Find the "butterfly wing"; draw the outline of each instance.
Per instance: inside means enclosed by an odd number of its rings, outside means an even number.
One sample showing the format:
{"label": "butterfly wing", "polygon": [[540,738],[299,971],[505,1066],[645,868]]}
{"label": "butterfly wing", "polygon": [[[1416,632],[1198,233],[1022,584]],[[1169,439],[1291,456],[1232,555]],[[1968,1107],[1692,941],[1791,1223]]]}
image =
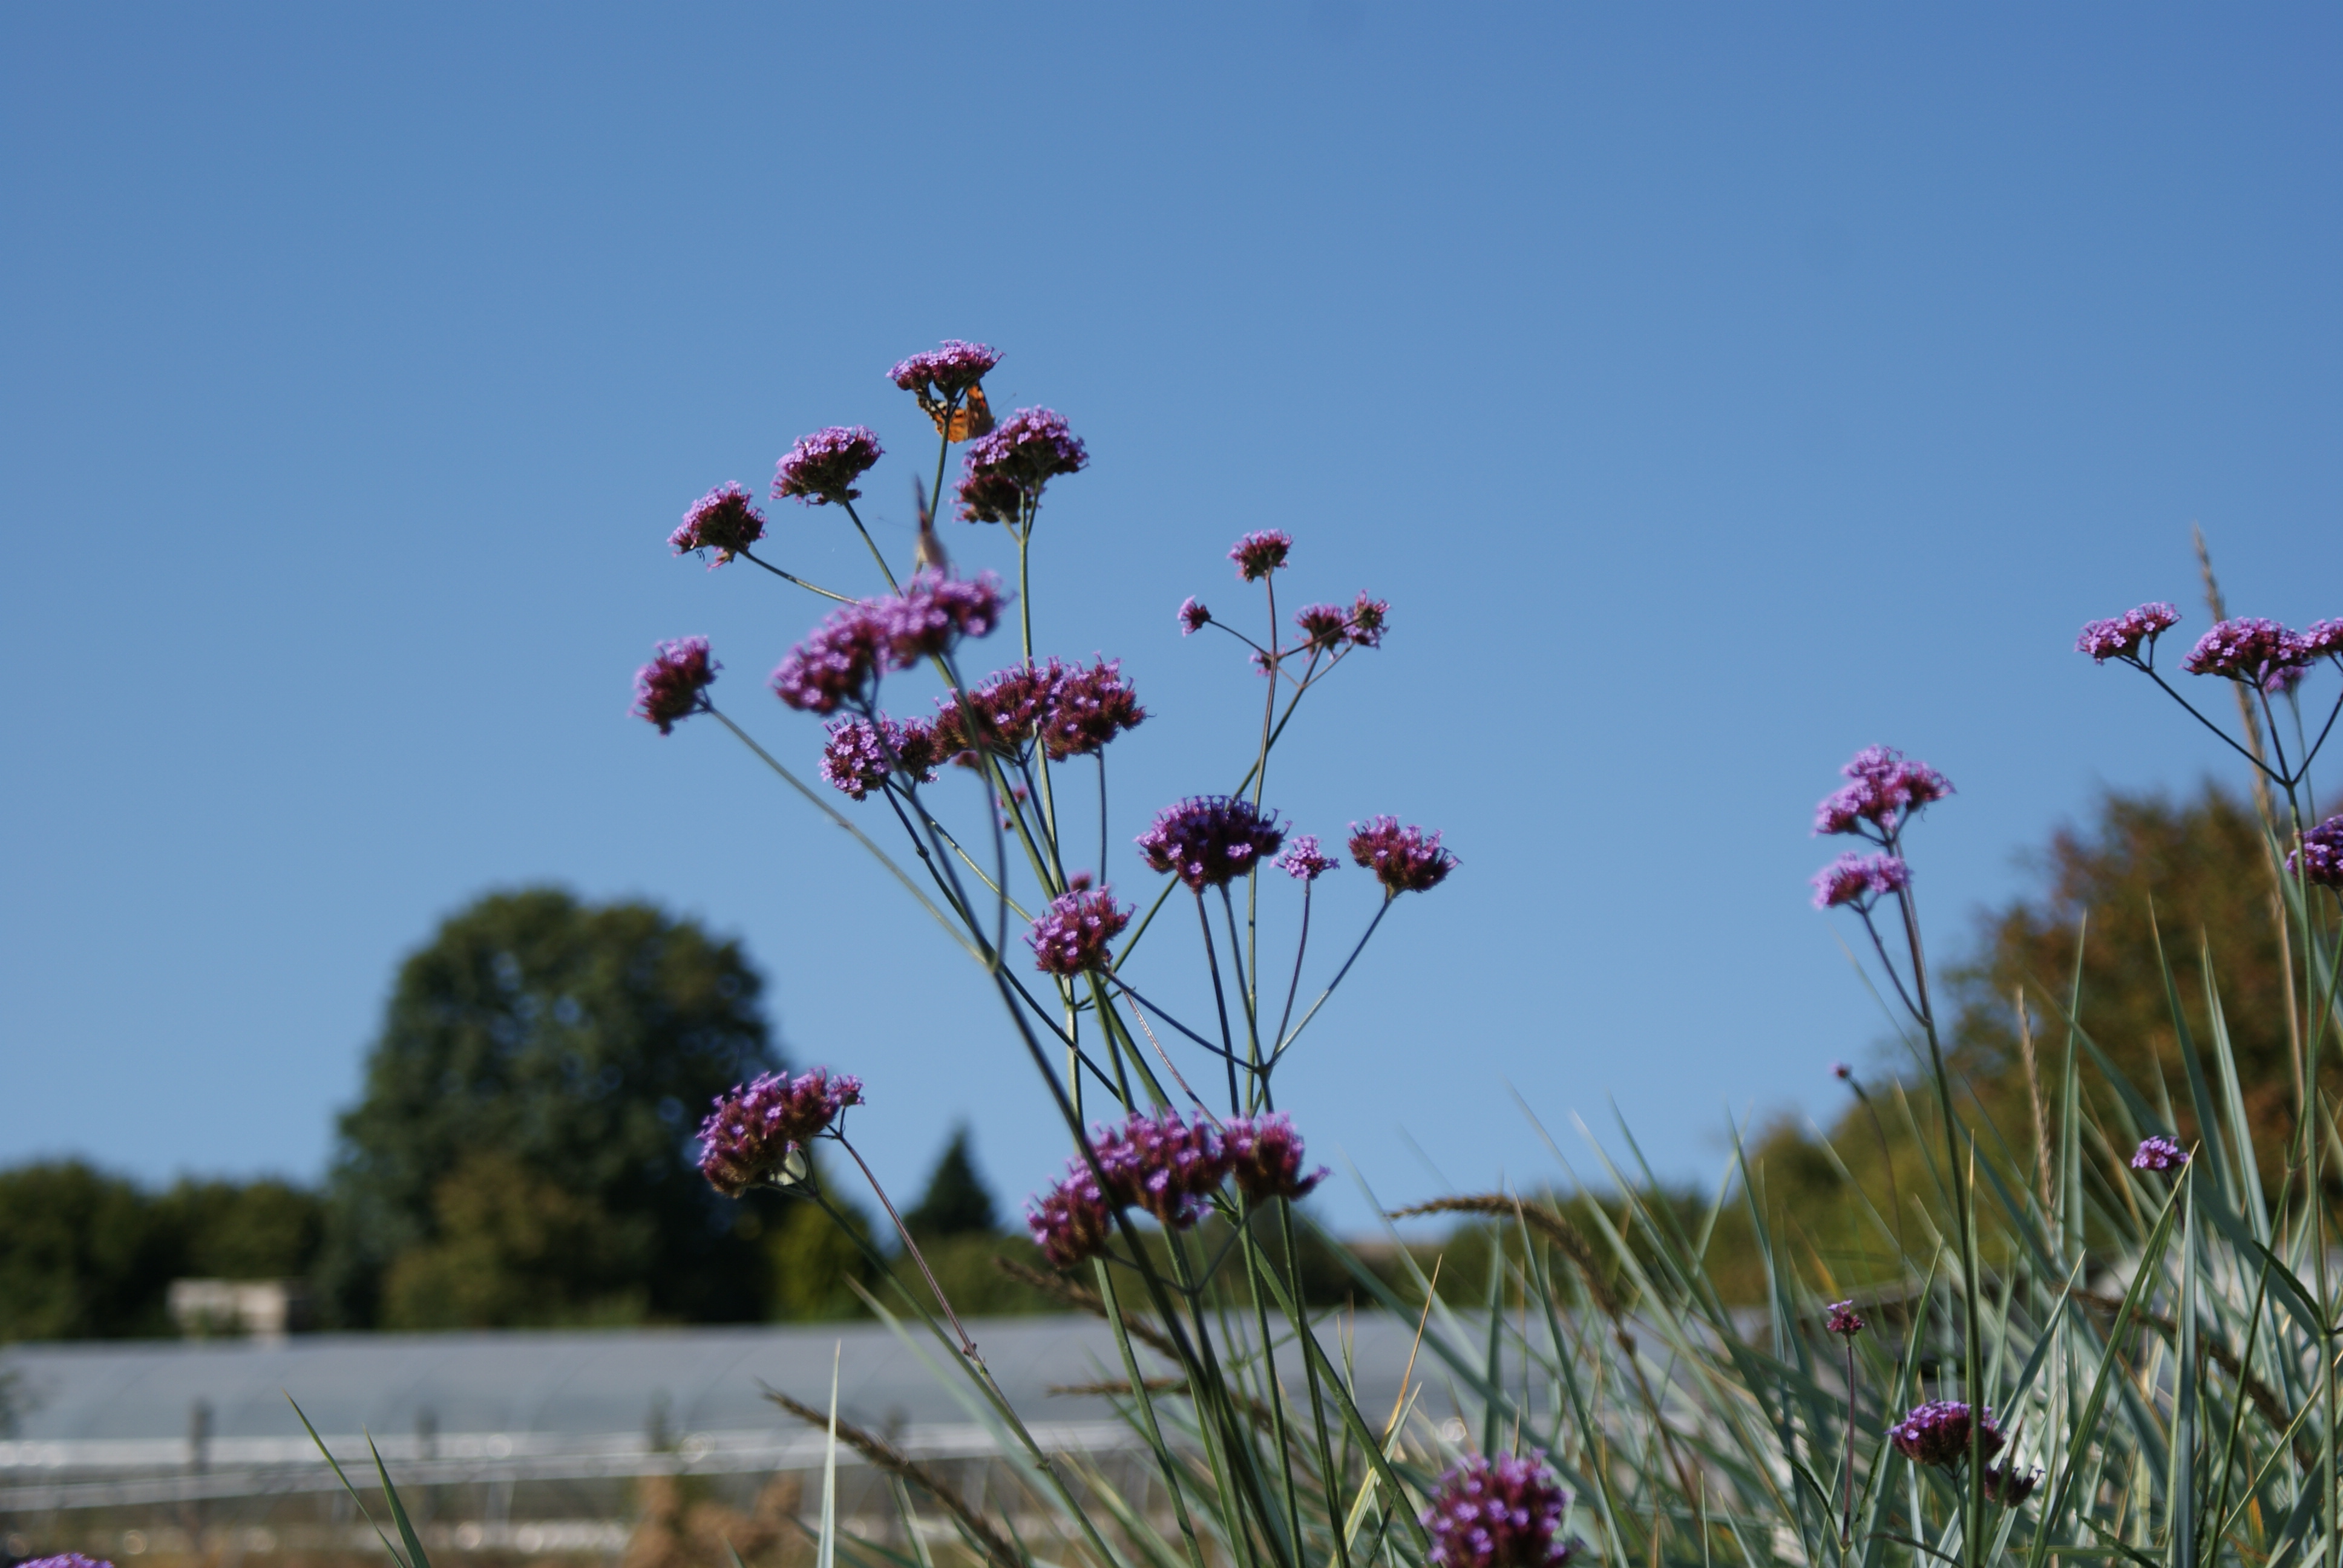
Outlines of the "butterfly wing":
{"label": "butterfly wing", "polygon": [[994,428],[995,421],[980,385],[969,388],[962,406],[949,416],[949,422],[940,415],[934,416],[940,430],[950,443],[960,443],[986,435]]}

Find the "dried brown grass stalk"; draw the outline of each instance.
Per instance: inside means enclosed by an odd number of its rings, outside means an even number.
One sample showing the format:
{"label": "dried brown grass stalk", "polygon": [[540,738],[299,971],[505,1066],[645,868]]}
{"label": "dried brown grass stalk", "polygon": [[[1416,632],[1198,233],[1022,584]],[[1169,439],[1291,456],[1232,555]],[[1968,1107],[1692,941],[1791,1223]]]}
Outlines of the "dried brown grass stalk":
{"label": "dried brown grass stalk", "polygon": [[[1026,1568],[1024,1557],[943,1480],[879,1437],[840,1418],[836,1422],[836,1437],[881,1471],[920,1489],[953,1515],[994,1568]],[[828,1432],[832,1419],[830,1412],[807,1405],[771,1387],[759,1384],[765,1398],[811,1426]]]}

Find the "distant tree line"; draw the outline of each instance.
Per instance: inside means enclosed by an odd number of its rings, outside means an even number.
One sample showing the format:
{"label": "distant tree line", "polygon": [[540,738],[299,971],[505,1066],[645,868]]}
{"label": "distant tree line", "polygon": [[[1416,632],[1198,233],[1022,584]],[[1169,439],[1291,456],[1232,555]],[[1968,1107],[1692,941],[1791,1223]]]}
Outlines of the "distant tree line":
{"label": "distant tree line", "polygon": [[[156,1191],[73,1160],[0,1171],[0,1342],[170,1334],[168,1283],[184,1277],[300,1281],[317,1327],[393,1330],[809,1320],[853,1315],[903,1262],[891,1230],[877,1231],[833,1184],[832,1201],[856,1221],[860,1234],[841,1232],[812,1202],[766,1191],[737,1202],[715,1195],[695,1169],[692,1133],[709,1101],[737,1081],[784,1066],[761,1010],[763,981],[737,946],[640,902],[589,905],[554,890],[489,896],[454,915],[400,968],[357,1103],[341,1115],[333,1167],[317,1191],[279,1181],[186,1181]],[[954,1134],[905,1220],[963,1312],[1060,1310],[1063,1302],[998,1266],[1041,1267],[1021,1228],[1004,1231],[964,1127]]]}
{"label": "distant tree line", "polygon": [[[810,1202],[763,1191],[739,1203],[718,1199],[694,1170],[691,1133],[703,1106],[728,1085],[782,1064],[761,1010],[762,980],[736,945],[639,902],[594,906],[542,889],[489,897],[456,914],[401,968],[357,1104],[341,1117],[335,1164],[317,1191],[279,1181],[186,1181],[155,1191],[72,1161],[0,1171],[0,1341],[167,1334],[167,1283],[189,1276],[305,1281],[322,1327],[400,1329],[810,1320],[855,1315],[890,1272],[910,1278],[890,1227],[844,1234]],[[2159,940],[2194,1037],[2209,1038],[2207,977],[2217,985],[2246,1097],[2258,1121],[2289,1122],[2298,1099],[2270,879],[2252,873],[2263,852],[2251,806],[2210,787],[2186,799],[2112,793],[2036,855],[2036,890],[1978,919],[1964,958],[1948,968],[1958,1084],[2001,1135],[1988,1151],[2015,1183],[2031,1180],[2033,1102],[2016,1019],[2021,992],[2036,1038],[2036,1080],[2047,1075],[2081,936],[2082,1023],[2138,1082],[2179,1081],[2178,1042],[2157,963]],[[1847,1196],[1850,1177],[1884,1213],[1931,1187],[1921,1143],[1894,1107],[1913,1064],[1892,1058],[1858,1074],[1872,1108],[1851,1097],[1826,1128],[1779,1121],[1750,1141],[1751,1196],[1851,1279],[1884,1262],[1886,1251]],[[965,1128],[955,1133],[905,1219],[956,1304],[967,1314],[1062,1309],[1066,1295],[1037,1286],[1041,1260],[984,1189]],[[1410,1248],[1423,1266],[1444,1252],[1442,1293],[1478,1301],[1499,1223],[1468,1218],[1444,1241]],[[1720,1214],[1710,1242],[1720,1282],[1755,1301],[1765,1287],[1743,1201]],[[1322,1245],[1305,1241],[1305,1287],[1322,1303],[1353,1299],[1357,1283]],[[1376,1273],[1397,1281],[1411,1263],[1395,1247],[1365,1248]],[[1715,1194],[1683,1191],[1668,1201],[1694,1224]],[[1572,1194],[1589,1234],[1600,1231],[1590,1194]],[[2180,1134],[2194,1133],[2185,1092],[2177,1094]],[[1815,1041],[1816,1071],[1845,1042]]]}

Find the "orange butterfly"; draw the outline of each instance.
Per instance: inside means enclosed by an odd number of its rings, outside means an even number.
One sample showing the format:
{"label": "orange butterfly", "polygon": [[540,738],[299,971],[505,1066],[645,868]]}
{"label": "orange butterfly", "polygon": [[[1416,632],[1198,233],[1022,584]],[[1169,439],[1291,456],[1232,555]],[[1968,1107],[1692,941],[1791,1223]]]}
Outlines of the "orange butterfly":
{"label": "orange butterfly", "polygon": [[980,385],[970,387],[960,407],[956,409],[949,409],[946,404],[923,388],[919,395],[919,403],[949,443],[960,443],[987,434],[994,428],[995,421]]}

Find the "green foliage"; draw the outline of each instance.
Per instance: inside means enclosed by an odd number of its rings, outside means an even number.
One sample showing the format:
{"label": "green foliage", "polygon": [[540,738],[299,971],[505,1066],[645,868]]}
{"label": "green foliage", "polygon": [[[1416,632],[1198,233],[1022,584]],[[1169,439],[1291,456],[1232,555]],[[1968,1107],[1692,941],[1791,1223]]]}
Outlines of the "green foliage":
{"label": "green foliage", "polygon": [[702,1107],[734,1081],[778,1065],[759,1005],[761,981],[737,947],[639,902],[589,906],[554,890],[490,895],[447,920],[430,943],[402,965],[357,1104],[342,1116],[323,1272],[327,1308],[340,1322],[556,1322],[631,1318],[731,1322],[761,1316],[759,1251],[692,1168],[688,1142]]}
{"label": "green foliage", "polygon": [[380,1324],[392,1330],[525,1326],[563,1323],[619,1324],[642,1321],[648,1302],[643,1269],[655,1249],[643,1216],[615,1220],[590,1201],[541,1176],[508,1153],[491,1150],[469,1155],[440,1183],[434,1195],[432,1239],[400,1251],[386,1272]]}
{"label": "green foliage", "polygon": [[[850,1282],[869,1287],[878,1281],[879,1268],[865,1249],[871,1244],[871,1227],[860,1211],[831,1199],[832,1207],[846,1219],[850,1230],[842,1228],[809,1198],[778,1193],[762,1199],[762,1274],[768,1282],[765,1316],[785,1322],[827,1321],[863,1316],[866,1311]],[[820,1182],[824,1172],[817,1162],[814,1180]]]}
{"label": "green foliage", "polygon": [[0,1173],[0,1341],[100,1338],[168,1332],[164,1299],[174,1261],[149,1213],[148,1201],[130,1181],[106,1175],[78,1161],[30,1164]]}
{"label": "green foliage", "polygon": [[975,1168],[967,1125],[956,1126],[919,1202],[903,1215],[907,1229],[920,1241],[991,1232],[996,1227],[996,1204]]}
{"label": "green foliage", "polygon": [[169,1281],[183,1277],[248,1279],[299,1278],[307,1272],[317,1252],[323,1211],[317,1196],[281,1181],[183,1181],[158,1195],[79,1161],[33,1163],[0,1172],[0,1342],[166,1335],[174,1332],[166,1306]]}
{"label": "green foliage", "polygon": [[307,1274],[318,1252],[324,1231],[324,1204],[317,1192],[277,1180],[265,1179],[246,1183],[192,1179],[180,1181],[154,1201],[153,1221],[167,1237],[178,1237],[182,1247],[174,1275],[240,1280],[297,1278]]}

